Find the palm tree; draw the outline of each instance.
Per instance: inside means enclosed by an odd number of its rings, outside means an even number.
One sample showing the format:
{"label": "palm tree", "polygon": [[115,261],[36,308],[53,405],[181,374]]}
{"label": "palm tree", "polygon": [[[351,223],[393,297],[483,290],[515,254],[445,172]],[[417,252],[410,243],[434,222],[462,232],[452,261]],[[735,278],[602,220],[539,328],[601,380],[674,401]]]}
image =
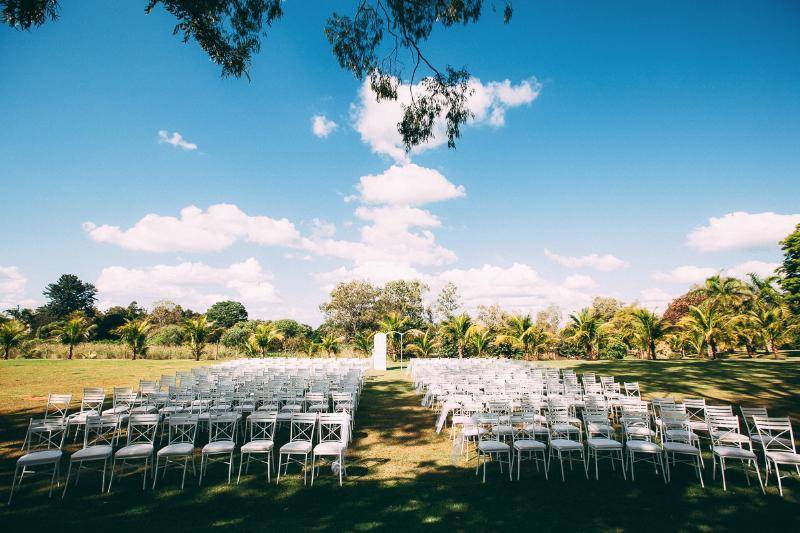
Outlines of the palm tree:
{"label": "palm tree", "polygon": [[[381,332],[389,334],[389,341],[392,355],[394,355],[394,337],[393,333],[404,333],[408,328],[409,322],[409,318],[404,316],[398,312],[391,312],[377,323]],[[405,337],[401,336],[399,341],[403,343]],[[404,343],[403,348],[406,347]]]}
{"label": "palm tree", "polygon": [[4,359],[8,360],[11,349],[20,346],[27,335],[27,327],[20,321],[13,319],[0,324],[0,345],[2,345],[4,354]]}
{"label": "palm tree", "polygon": [[788,341],[792,338],[794,333],[800,326],[790,322],[790,317],[783,307],[778,307],[768,308],[762,305],[758,305],[755,309],[748,311],[743,318],[747,325],[756,331],[760,339],[771,353],[776,357],[780,346]]}
{"label": "palm tree", "polygon": [[704,346],[708,351],[708,356],[713,360],[717,358],[718,344],[726,338],[728,332],[729,322],[714,302],[698,306],[690,306],[687,315],[680,323],[681,327],[689,333],[691,338],[696,339],[695,346],[700,354]]}
{"label": "palm tree", "polygon": [[132,360],[136,360],[137,355],[144,357],[148,351],[149,332],[151,328],[151,324],[146,320],[126,320],[125,324],[115,329],[115,331],[120,337],[132,350]]}
{"label": "palm tree", "polygon": [[599,351],[599,345],[602,334],[601,327],[603,323],[602,319],[592,310],[586,308],[576,313],[569,316],[571,323],[568,327],[571,331],[571,339],[579,345],[587,354],[590,359],[596,358]]}
{"label": "palm tree", "polygon": [[74,316],[54,329],[54,333],[58,338],[59,342],[69,347],[68,354],[68,359],[72,360],[73,356],[74,347],[83,342],[87,341],[95,326],[90,324],[88,320],[83,316]]}
{"label": "palm tree", "polygon": [[364,354],[369,355],[372,351],[373,345],[373,341],[374,333],[358,332],[353,338],[353,345],[356,351],[358,351]]}
{"label": "palm tree", "polygon": [[328,356],[336,355],[340,350],[340,345],[345,339],[341,336],[337,336],[332,333],[327,333],[321,340],[319,344],[320,349],[324,350]]}
{"label": "palm tree", "polygon": [[644,350],[652,360],[656,360],[656,343],[668,334],[672,326],[666,322],[655,314],[648,310],[642,308],[634,310],[631,314],[634,320],[635,336]]}
{"label": "palm tree", "polygon": [[495,335],[490,329],[477,324],[473,324],[470,329],[471,329],[469,337],[469,344],[475,351],[475,355],[478,357],[482,357],[492,344],[494,341]]}
{"label": "palm tree", "polygon": [[308,339],[304,345],[304,352],[310,359],[320,350],[320,345],[313,341],[314,340]]}
{"label": "palm tree", "polygon": [[469,337],[470,328],[472,324],[470,317],[464,313],[453,317],[445,322],[441,325],[441,332],[455,343],[458,352],[459,360],[463,358]]}
{"label": "palm tree", "polygon": [[206,316],[202,315],[196,318],[186,320],[183,325],[183,329],[185,337],[185,342],[189,347],[197,362],[203,353],[209,338],[213,331],[213,323],[207,320]]}
{"label": "palm tree", "polygon": [[418,356],[427,358],[432,357],[438,353],[440,344],[436,336],[436,332],[431,329],[424,331],[417,329],[407,330],[407,335],[412,338],[407,348],[408,351]]}
{"label": "palm tree", "polygon": [[262,323],[257,325],[254,331],[249,338],[249,342],[262,357],[266,355],[272,346],[273,346],[284,339],[284,334],[272,323]]}
{"label": "palm tree", "polygon": [[508,318],[503,329],[504,333],[498,337],[498,342],[504,343],[508,343],[521,350],[525,356],[530,356],[537,357],[543,351],[546,346],[549,336],[545,330],[540,326],[535,324],[529,315],[515,315]]}
{"label": "palm tree", "polygon": [[707,278],[703,285],[693,291],[706,297],[709,301],[725,311],[728,311],[741,302],[746,298],[748,294],[747,287],[740,280],[730,277],[723,277],[718,274]]}

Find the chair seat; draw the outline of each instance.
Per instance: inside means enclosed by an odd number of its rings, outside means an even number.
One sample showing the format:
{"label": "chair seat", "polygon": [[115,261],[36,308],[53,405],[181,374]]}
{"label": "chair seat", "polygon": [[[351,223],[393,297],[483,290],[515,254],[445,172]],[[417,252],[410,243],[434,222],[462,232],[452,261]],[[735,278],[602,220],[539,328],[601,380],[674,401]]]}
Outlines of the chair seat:
{"label": "chair seat", "polygon": [[570,424],[562,424],[558,423],[552,425],[552,429],[557,432],[563,433],[566,432],[579,432],[580,429],[574,425]]}
{"label": "chair seat", "polygon": [[699,438],[694,432],[686,430],[679,429],[666,430],[666,436],[671,440],[682,440],[687,441],[692,440],[696,440]]}
{"label": "chair seat", "polygon": [[550,441],[551,448],[562,451],[573,450],[582,450],[583,448],[580,442],[568,439],[554,439]]}
{"label": "chair seat", "polygon": [[694,431],[708,432],[708,424],[704,421],[700,421],[694,420],[696,421],[690,421],[689,424],[690,428]]}
{"label": "chair seat", "polygon": [[175,405],[169,405],[171,406],[166,406],[160,409],[159,408],[159,413],[163,414],[167,413],[171,414],[178,413],[183,411],[183,407]]}
{"label": "chair seat", "polygon": [[725,432],[712,432],[711,435],[722,442],[726,443],[739,444],[746,444],[750,442],[750,438],[745,434]]}
{"label": "chair seat", "polygon": [[481,441],[478,445],[478,449],[483,452],[487,453],[506,452],[510,451],[510,445],[497,441]]}
{"label": "chair seat", "polygon": [[330,442],[323,442],[316,445],[313,449],[314,455],[338,455],[343,451],[345,447],[343,443],[339,442],[332,441]]}
{"label": "chair seat", "polygon": [[700,451],[698,448],[688,443],[668,441],[663,444],[664,451],[672,453],[679,453],[686,454],[699,455]]}
{"label": "chair seat", "polygon": [[103,416],[108,415],[117,415],[129,412],[129,407],[124,405],[120,405],[118,406],[103,410],[102,413]]}
{"label": "chair seat", "polygon": [[782,464],[800,464],[800,454],[787,451],[767,451],[766,456],[776,462]]}
{"label": "chair seat", "polygon": [[211,442],[205,445],[202,449],[202,453],[207,454],[218,454],[229,453],[233,451],[235,447],[235,442],[228,440],[223,440],[219,441]]}
{"label": "chair seat", "polygon": [[85,424],[87,417],[92,416],[97,416],[100,414],[95,410],[86,410],[88,411],[83,411],[69,416],[68,419],[70,424]]}
{"label": "chair seat", "polygon": [[121,459],[130,458],[143,458],[152,455],[154,448],[152,444],[146,443],[139,444],[132,444],[119,449],[114,456]]}
{"label": "chair seat", "polygon": [[537,424],[528,424],[523,427],[526,432],[540,434],[547,434],[550,432],[546,426]]}
{"label": "chair seat", "polygon": [[499,435],[509,435],[513,433],[513,427],[510,425],[497,425],[492,428],[493,432]]}
{"label": "chair seat", "polygon": [[588,446],[593,448],[612,449],[622,449],[622,443],[613,439],[605,438],[593,438],[588,438],[587,442]]}
{"label": "chair seat", "polygon": [[464,427],[462,431],[462,435],[466,437],[475,437],[481,434],[485,434],[485,429],[474,426],[467,426],[469,427]]}
{"label": "chair seat", "polygon": [[627,440],[627,446],[629,450],[638,453],[660,453],[662,450],[660,446],[654,443],[649,441],[637,440]]}
{"label": "chair seat", "polygon": [[133,414],[152,414],[158,411],[154,405],[143,405],[142,406],[134,407],[129,411]]}
{"label": "chair seat", "polygon": [[323,404],[313,404],[308,407],[308,411],[311,412],[323,412],[327,411],[328,407],[327,405]]}
{"label": "chair seat", "polygon": [[241,448],[241,453],[264,453],[268,452],[274,448],[274,442],[269,440],[255,440],[244,444]]}
{"label": "chair seat", "polygon": [[643,427],[630,427],[627,429],[627,433],[632,436],[639,437],[655,437],[655,432],[649,428]]}
{"label": "chair seat", "polygon": [[46,450],[31,452],[19,458],[17,462],[17,466],[33,466],[58,462],[60,460],[63,453],[60,449],[54,449],[52,450]]}
{"label": "chair seat", "polygon": [[542,450],[546,449],[546,444],[543,442],[531,439],[522,439],[514,441],[514,448],[520,451],[537,450]]}
{"label": "chair seat", "polygon": [[312,443],[308,441],[293,441],[283,445],[280,449],[280,453],[291,453],[306,454],[312,452]]}
{"label": "chair seat", "polygon": [[285,411],[298,412],[302,411],[302,406],[297,404],[285,404],[281,409],[281,411]]}
{"label": "chair seat", "polygon": [[160,449],[157,453],[158,457],[180,456],[193,455],[195,447],[193,443],[185,442],[181,443],[176,443],[170,444]]}
{"label": "chair seat", "polygon": [[756,457],[752,451],[734,446],[714,446],[713,450],[714,454],[724,458],[745,459],[755,459]]}
{"label": "chair seat", "polygon": [[611,424],[590,422],[588,425],[588,430],[593,433],[603,433],[607,434],[613,431]]}
{"label": "chair seat", "polygon": [[113,452],[112,446],[108,445],[93,445],[79,450],[72,454],[71,461],[81,461],[106,459],[112,456]]}

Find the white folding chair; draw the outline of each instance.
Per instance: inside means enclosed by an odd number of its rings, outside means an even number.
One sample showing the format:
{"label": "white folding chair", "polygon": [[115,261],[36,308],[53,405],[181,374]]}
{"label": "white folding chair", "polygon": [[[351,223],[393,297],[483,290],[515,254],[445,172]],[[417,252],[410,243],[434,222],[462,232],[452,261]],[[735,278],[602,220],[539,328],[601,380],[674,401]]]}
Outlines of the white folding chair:
{"label": "white folding chair", "polygon": [[570,418],[567,412],[562,409],[557,409],[549,408],[546,415],[548,428],[548,443],[549,447],[548,464],[548,470],[554,455],[559,459],[562,478],[563,483],[565,479],[563,462],[565,457],[568,459],[571,469],[572,467],[573,455],[577,452],[583,465],[586,477],[588,480],[588,469],[580,429],[570,423]]}
{"label": "white folding chair", "polygon": [[29,469],[51,466],[52,470],[49,493],[49,497],[52,497],[52,489],[60,470],[60,464],[63,453],[62,451],[68,430],[68,423],[62,418],[52,418],[46,422],[47,427],[37,434],[37,438],[31,438],[27,441],[24,455],[17,460],[12,482],[8,504],[12,503],[15,487],[19,488],[26,474],[34,474],[37,472]]}
{"label": "white folding chair", "polygon": [[[241,447],[240,466],[236,484],[240,482],[242,467],[246,460],[245,474],[247,472],[251,460],[266,464],[268,484],[271,480],[271,471],[273,460],[274,442],[277,423],[277,412],[257,411],[249,415],[246,420],[246,431],[249,441]],[[264,460],[260,458],[266,456]]]}
{"label": "white folding chair", "polygon": [[486,464],[489,460],[498,462],[501,473],[505,463],[508,467],[509,479],[512,480],[512,463],[511,446],[504,442],[500,442],[501,434],[493,429],[500,427],[500,417],[495,413],[483,413],[478,415],[478,425],[483,431],[479,432],[478,437],[477,453],[476,476],[483,465],[483,473],[482,482],[486,482]]}
{"label": "white folding chair", "polygon": [[[647,412],[626,411],[623,407],[622,422],[626,448],[630,466],[631,478],[635,481],[635,462],[649,462],[653,464],[657,475],[659,464],[662,469],[662,474],[666,483],[666,474],[664,470],[662,448],[654,441],[655,433],[650,427],[650,418]],[[644,455],[644,459],[636,459],[637,454]]]}
{"label": "white folding chair", "polygon": [[39,418],[34,417],[30,419],[23,443],[20,449],[25,450],[29,442],[32,437],[42,437],[45,441],[49,440],[50,429],[53,422],[66,421],[69,409],[72,399],[72,394],[59,394],[49,393],[43,416]]}
{"label": "white folding chair", "polygon": [[536,439],[535,422],[533,412],[529,415],[524,413],[522,416],[522,423],[514,428],[513,441],[514,461],[516,461],[518,482],[521,475],[521,463],[524,461],[531,461],[535,463],[537,471],[539,471],[539,463],[541,462],[546,479],[548,479],[547,462],[547,447],[546,443]]}
{"label": "white folding chair", "polygon": [[237,431],[240,415],[236,413],[225,413],[216,415],[210,415],[208,419],[209,429],[209,441],[201,450],[201,465],[199,480],[199,485],[202,485],[202,481],[208,467],[211,462],[217,462],[221,461],[228,465],[228,484],[230,483],[233,464],[233,459],[236,443]]}
{"label": "white folding chair", "polygon": [[[280,467],[283,461],[284,467],[284,475],[287,474],[289,463],[302,464],[304,481],[306,485],[308,456],[312,453],[313,448],[312,446],[318,415],[314,413],[297,413],[292,415],[290,423],[290,441],[280,448],[276,483],[279,483],[281,475]],[[297,456],[302,456],[303,460],[301,461],[295,458]]]}
{"label": "white folding chair", "polygon": [[154,469],[153,490],[156,486],[160,462],[163,458],[162,476],[165,476],[170,463],[176,464],[176,468],[181,468],[181,459],[183,459],[181,489],[184,489],[187,468],[190,459],[193,467],[193,473],[196,474],[195,463],[195,443],[198,425],[197,418],[191,414],[173,413],[168,417],[168,444],[157,451]]}
{"label": "white folding chair", "polygon": [[586,437],[588,459],[586,465],[587,471],[589,465],[594,457],[596,480],[599,480],[599,460],[606,459],[611,462],[612,470],[614,469],[614,461],[619,460],[624,478],[626,477],[622,443],[614,438],[614,434],[612,426],[610,425],[607,412],[591,412],[585,409],[583,414]]}
{"label": "white folding chair", "polygon": [[86,417],[83,448],[71,454],[62,500],[66,495],[73,466],[77,462],[76,482],[77,487],[81,471],[92,468],[85,467],[85,463],[96,463],[102,461],[102,469],[98,470],[102,473],[100,493],[104,492],[107,467],[113,455],[113,449],[119,433],[119,415],[95,415]]}
{"label": "white folding chair", "polygon": [[334,471],[338,471],[339,485],[342,486],[342,478],[346,471],[344,460],[349,438],[349,422],[347,413],[320,413],[318,421],[318,443],[314,446],[312,454],[311,485],[313,486],[315,477],[315,470],[319,468],[316,458],[334,457],[332,464]]}
{"label": "white folding chair", "polygon": [[154,452],[154,442],[159,421],[159,414],[131,414],[128,419],[127,442],[125,446],[116,451],[112,465],[112,472],[108,487],[110,493],[116,471],[117,461],[122,469],[129,465],[135,469],[143,462],[143,491],[146,487],[148,468]]}
{"label": "white folding chair", "polygon": [[787,465],[794,466],[798,474],[800,474],[800,455],[796,451],[791,421],[788,417],[784,418],[771,418],[755,416],[754,420],[766,460],[767,469],[765,476],[765,485],[768,481],[771,470],[770,462],[774,466],[780,494],[783,496],[781,480],[788,476],[781,476],[778,465]]}
{"label": "white folding chair", "polygon": [[752,443],[741,434],[738,416],[715,416],[708,419],[708,430],[711,440],[713,463],[713,476],[715,480],[717,460],[719,460],[724,490],[727,490],[725,471],[726,471],[726,460],[739,460],[745,472],[748,485],[750,485],[748,468],[752,465],[755,469],[762,492],[765,491],[761,478],[756,455],[752,450]]}
{"label": "white folding chair", "polygon": [[704,484],[702,476],[702,457],[699,442],[692,431],[688,416],[683,412],[672,410],[662,410],[660,419],[662,427],[661,434],[665,468],[665,482],[671,480],[670,464],[675,465],[679,463],[687,464],[694,467],[702,488]]}

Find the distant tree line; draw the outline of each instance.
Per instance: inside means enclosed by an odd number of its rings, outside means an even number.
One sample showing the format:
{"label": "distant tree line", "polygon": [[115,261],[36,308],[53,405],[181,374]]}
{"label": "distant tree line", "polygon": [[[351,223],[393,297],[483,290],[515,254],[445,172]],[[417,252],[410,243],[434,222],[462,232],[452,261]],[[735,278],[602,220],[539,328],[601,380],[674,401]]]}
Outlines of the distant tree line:
{"label": "distant tree line", "polygon": [[344,351],[370,354],[375,332],[388,333],[390,356],[397,357],[401,352],[420,357],[502,357],[535,359],[546,357],[618,359],[628,356],[644,358],[697,356],[715,359],[723,353],[740,352],[753,356],[778,354],[780,350],[797,348],[800,341],[800,226],[782,242],[784,261],[774,276],[763,278],[751,273],[745,281],[716,274],[672,301],[661,316],[635,303],[627,304],[610,297],[596,297],[590,306],[565,317],[558,307],[551,305],[534,314],[510,313],[497,305],[479,306],[473,316],[464,312],[457,286],[448,282],[432,300],[427,299],[430,288],[418,280],[393,280],[382,286],[359,280],[337,284],[320,308],[325,320],[317,329],[291,319],[251,320],[243,303],[232,301],[217,302],[201,314],[167,300],[155,303],[149,311],[132,302],[126,307],[115,306],[103,311],[96,309],[97,288],[67,273],[42,291],[48,302],[35,309],[11,309],[0,315],[0,349],[5,360],[14,355],[36,357],[37,343],[56,341],[64,346],[64,356],[72,359],[76,347],[87,342],[123,344],[132,359],[146,357],[151,346],[184,346],[196,360],[211,355],[210,348],[224,346],[240,356],[266,357],[277,352],[332,356]]}

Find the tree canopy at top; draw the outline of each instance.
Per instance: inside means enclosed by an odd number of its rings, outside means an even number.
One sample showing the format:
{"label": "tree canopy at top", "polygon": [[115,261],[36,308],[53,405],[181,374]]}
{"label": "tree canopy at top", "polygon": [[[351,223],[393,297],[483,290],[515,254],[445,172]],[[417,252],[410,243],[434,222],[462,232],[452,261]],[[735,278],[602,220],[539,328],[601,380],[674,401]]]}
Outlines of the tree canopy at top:
{"label": "tree canopy at top", "polygon": [[[433,138],[435,123],[443,119],[449,148],[455,147],[455,141],[460,135],[460,127],[473,116],[467,105],[472,89],[468,86],[469,73],[465,67],[435,66],[422,49],[436,27],[449,27],[477,22],[482,17],[485,0],[357,0],[352,16],[335,12],[328,18],[324,31],[341,68],[349,71],[359,80],[368,79],[377,100],[397,100],[401,83],[407,81],[411,96],[410,103],[403,104],[404,114],[398,127],[407,151]],[[260,51],[262,38],[267,36],[268,29],[283,16],[283,0],[147,0],[144,11],[148,15],[159,5],[178,20],[172,34],[180,35],[184,43],[194,39],[214,63],[221,65],[221,76],[248,77],[253,55]],[[59,18],[60,0],[0,0],[2,19],[8,26],[27,31]],[[502,6],[502,20],[509,23],[513,12],[511,0],[497,0]],[[495,12],[499,6],[492,0],[491,7]],[[421,68],[427,76],[418,78]],[[411,68],[410,73],[403,68],[407,63]]]}

